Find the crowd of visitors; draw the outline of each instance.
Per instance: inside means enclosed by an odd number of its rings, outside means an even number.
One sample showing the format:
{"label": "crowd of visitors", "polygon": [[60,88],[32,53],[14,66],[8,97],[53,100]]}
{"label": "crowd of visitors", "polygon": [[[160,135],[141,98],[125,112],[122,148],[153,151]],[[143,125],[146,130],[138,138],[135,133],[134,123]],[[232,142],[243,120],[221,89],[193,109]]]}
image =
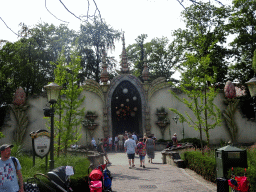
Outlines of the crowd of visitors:
{"label": "crowd of visitors", "polygon": [[153,160],[155,156],[155,143],[157,139],[154,135],[155,134],[148,135],[144,134],[143,136],[138,136],[135,132],[131,133],[126,131],[125,132],[124,134],[118,134],[113,137],[113,138],[109,136],[107,138],[103,138],[99,141],[97,146],[97,144],[93,137],[91,143],[93,149],[97,149],[98,152],[103,153],[105,157],[107,162],[110,164],[110,162],[107,155],[107,151],[124,152],[126,152],[128,158],[129,168],[135,167],[134,162],[134,158],[136,154],[139,155],[140,161],[140,167],[146,168],[145,167],[145,157],[147,154],[148,158],[148,162],[153,164]]}

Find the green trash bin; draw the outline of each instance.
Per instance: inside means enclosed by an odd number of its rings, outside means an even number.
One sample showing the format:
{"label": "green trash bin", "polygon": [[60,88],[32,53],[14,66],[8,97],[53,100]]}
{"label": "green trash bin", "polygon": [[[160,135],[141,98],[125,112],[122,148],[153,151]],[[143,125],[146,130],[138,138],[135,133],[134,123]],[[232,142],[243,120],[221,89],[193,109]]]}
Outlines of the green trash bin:
{"label": "green trash bin", "polygon": [[223,147],[215,150],[216,168],[216,178],[224,178],[228,179],[231,177],[227,175],[228,171],[229,170],[233,167],[239,167],[246,168],[248,167],[247,162],[247,155],[246,150],[241,149],[230,145]]}

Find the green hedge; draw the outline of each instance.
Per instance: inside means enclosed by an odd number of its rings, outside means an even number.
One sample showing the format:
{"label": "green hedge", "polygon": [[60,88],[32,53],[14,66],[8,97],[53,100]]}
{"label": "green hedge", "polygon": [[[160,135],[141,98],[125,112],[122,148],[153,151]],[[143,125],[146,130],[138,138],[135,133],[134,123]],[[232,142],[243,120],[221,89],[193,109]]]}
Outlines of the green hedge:
{"label": "green hedge", "polygon": [[201,175],[207,180],[214,182],[216,181],[216,171],[215,167],[216,167],[215,159],[212,158],[212,157],[205,155],[201,155],[203,154],[199,151],[188,151],[184,153],[184,158],[186,165],[188,168],[193,170],[197,173]]}
{"label": "green hedge", "polygon": [[[192,170],[201,175],[207,180],[214,182],[216,182],[216,168],[215,170],[216,164],[214,155],[208,155],[208,153],[205,153],[205,155],[202,155],[201,151],[186,151],[181,155],[186,163],[186,167],[187,167]],[[248,164],[248,168],[246,171],[246,175],[249,181],[250,187],[250,192],[256,192],[256,145],[254,145],[247,150]],[[245,172],[244,168],[234,167],[234,175],[239,176],[243,176]],[[227,175],[231,176],[231,170],[229,170]]]}

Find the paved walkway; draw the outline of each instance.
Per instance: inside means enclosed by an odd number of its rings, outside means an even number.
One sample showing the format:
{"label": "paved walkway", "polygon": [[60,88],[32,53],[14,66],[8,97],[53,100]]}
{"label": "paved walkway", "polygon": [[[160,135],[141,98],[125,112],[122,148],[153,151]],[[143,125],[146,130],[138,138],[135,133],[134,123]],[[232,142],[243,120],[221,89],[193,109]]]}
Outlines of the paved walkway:
{"label": "paved walkway", "polygon": [[135,161],[135,168],[129,169],[128,161],[126,153],[108,153],[109,159],[113,164],[107,168],[110,170],[113,177],[112,190],[116,192],[144,191],[146,192],[150,191],[161,192],[191,192],[195,191],[202,192],[216,192],[217,190],[216,185],[203,179],[203,178],[192,171],[188,169],[184,169],[162,163],[161,152],[157,152],[154,161],[153,159],[153,164],[149,164],[146,157],[146,168],[144,169],[140,167],[139,158],[136,154]]}

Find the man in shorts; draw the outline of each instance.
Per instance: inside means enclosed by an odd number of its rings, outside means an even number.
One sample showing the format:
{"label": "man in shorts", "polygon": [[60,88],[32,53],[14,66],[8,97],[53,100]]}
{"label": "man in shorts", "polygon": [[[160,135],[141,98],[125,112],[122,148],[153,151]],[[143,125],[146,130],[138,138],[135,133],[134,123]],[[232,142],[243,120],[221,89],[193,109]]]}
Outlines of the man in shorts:
{"label": "man in shorts", "polygon": [[137,146],[135,141],[133,140],[132,135],[130,135],[128,136],[128,140],[126,140],[124,144],[125,152],[126,152],[128,157],[129,166],[130,170],[132,167],[135,167],[134,163],[135,151],[137,150]]}

